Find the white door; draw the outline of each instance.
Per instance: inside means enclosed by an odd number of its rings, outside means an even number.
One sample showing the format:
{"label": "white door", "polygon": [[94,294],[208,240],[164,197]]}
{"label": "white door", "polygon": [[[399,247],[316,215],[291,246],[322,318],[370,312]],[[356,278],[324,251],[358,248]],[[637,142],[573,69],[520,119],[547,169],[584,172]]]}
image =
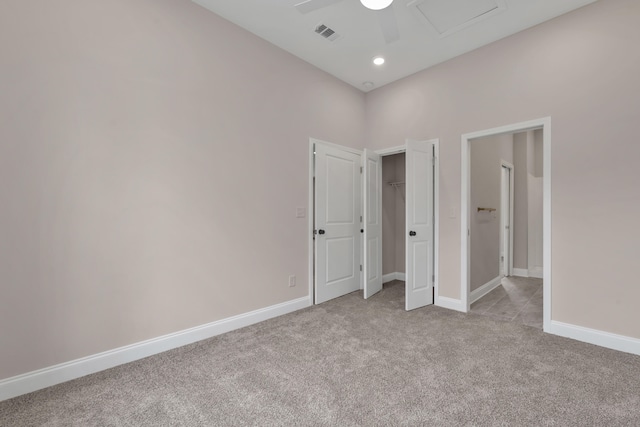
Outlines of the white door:
{"label": "white door", "polygon": [[317,143],[315,153],[315,302],[320,303],[360,289],[360,236],[361,176],[360,171],[361,159],[360,155],[332,146]]}
{"label": "white door", "polygon": [[501,169],[501,208],[500,212],[501,232],[501,244],[500,271],[502,276],[509,276],[511,273],[510,269],[511,261],[511,204],[511,169],[504,164]]}
{"label": "white door", "polygon": [[405,309],[409,310],[433,304],[433,144],[429,141],[419,141],[407,140],[406,151],[406,256]]}
{"label": "white door", "polygon": [[365,149],[364,156],[364,177],[365,181],[364,202],[364,278],[364,295],[365,299],[370,297],[382,289],[382,223],[381,219],[382,207],[381,199],[382,187],[382,165],[380,155]]}

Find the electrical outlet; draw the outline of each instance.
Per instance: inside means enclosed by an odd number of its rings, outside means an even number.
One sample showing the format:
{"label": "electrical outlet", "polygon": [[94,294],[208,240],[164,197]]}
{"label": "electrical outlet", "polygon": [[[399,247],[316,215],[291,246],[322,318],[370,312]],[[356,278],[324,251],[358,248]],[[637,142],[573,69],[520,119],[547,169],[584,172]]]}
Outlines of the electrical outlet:
{"label": "electrical outlet", "polygon": [[295,287],[296,285],[296,276],[294,275],[290,275],[289,278],[289,287]]}

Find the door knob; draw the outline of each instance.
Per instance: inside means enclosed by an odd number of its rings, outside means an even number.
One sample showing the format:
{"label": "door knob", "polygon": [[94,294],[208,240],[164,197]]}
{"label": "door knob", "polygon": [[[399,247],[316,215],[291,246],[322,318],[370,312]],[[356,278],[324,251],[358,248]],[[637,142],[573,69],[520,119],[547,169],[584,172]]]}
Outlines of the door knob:
{"label": "door knob", "polygon": [[417,233],[414,231],[410,231],[409,234],[411,236],[416,236]]}
{"label": "door knob", "polygon": [[318,232],[318,234],[322,235],[325,234],[325,230],[321,229],[319,229]]}

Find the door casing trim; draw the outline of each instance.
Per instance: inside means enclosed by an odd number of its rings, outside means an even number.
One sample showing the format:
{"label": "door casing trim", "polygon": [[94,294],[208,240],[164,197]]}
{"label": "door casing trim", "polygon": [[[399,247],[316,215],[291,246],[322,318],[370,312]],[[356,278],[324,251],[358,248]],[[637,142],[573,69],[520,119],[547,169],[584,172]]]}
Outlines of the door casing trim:
{"label": "door casing trim", "polygon": [[551,322],[552,296],[552,287],[551,230],[552,226],[551,221],[551,117],[541,118],[465,134],[461,135],[461,204],[460,208],[461,222],[460,234],[461,256],[460,300],[463,309],[468,312],[470,308],[469,290],[470,268],[469,264],[470,258],[469,232],[470,218],[470,145],[472,139],[508,133],[515,133],[531,130],[542,129],[543,133],[543,266],[543,332],[550,332]]}

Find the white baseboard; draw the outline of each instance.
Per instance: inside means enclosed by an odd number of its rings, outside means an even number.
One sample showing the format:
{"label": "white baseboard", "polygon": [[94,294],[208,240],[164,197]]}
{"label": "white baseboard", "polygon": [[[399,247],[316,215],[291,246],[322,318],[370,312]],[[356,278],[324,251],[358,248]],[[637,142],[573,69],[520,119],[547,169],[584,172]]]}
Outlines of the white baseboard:
{"label": "white baseboard", "polygon": [[500,286],[502,278],[500,275],[471,292],[469,296],[470,304],[471,304],[478,300],[499,286]]}
{"label": "white baseboard", "polygon": [[309,296],[297,299],[228,318],[119,348],[5,379],[0,381],[0,401],[8,399],[117,366],[202,340],[302,309],[312,305]]}
{"label": "white baseboard", "polygon": [[512,275],[515,276],[528,278],[529,277],[542,279],[543,277],[543,268],[541,267],[536,267],[529,269],[513,268],[512,271]]}
{"label": "white baseboard", "polygon": [[435,298],[434,305],[444,308],[461,312],[466,313],[467,311],[463,304],[461,300],[449,298],[448,297],[436,296]]}
{"label": "white baseboard", "polygon": [[633,354],[640,355],[640,339],[624,336],[565,323],[552,320],[548,328],[546,328],[545,332],[608,348],[615,350]]}
{"label": "white baseboard", "polygon": [[383,283],[387,283],[396,280],[405,281],[406,277],[406,273],[404,273],[396,272],[383,275]]}
{"label": "white baseboard", "polygon": [[528,270],[529,277],[538,278],[542,279],[543,277],[543,268],[541,267],[534,267]]}
{"label": "white baseboard", "polygon": [[512,270],[512,274],[513,276],[524,277],[529,277],[529,273],[528,269],[514,268]]}

